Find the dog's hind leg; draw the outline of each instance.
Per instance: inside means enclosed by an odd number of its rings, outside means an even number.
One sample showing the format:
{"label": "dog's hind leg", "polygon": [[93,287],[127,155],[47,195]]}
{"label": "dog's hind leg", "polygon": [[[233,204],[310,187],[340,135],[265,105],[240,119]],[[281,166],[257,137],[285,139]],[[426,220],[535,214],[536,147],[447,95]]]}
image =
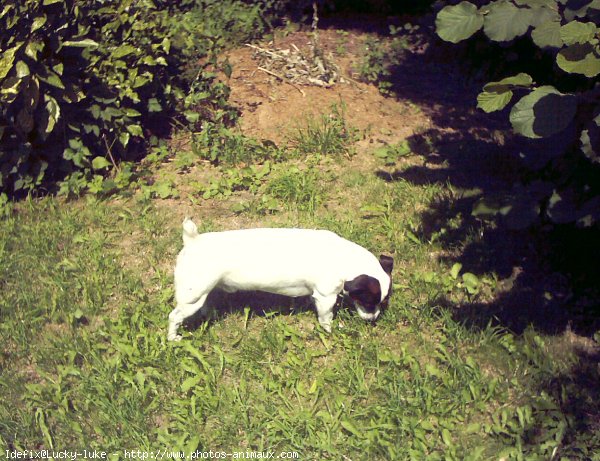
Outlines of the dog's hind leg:
{"label": "dog's hind leg", "polygon": [[182,337],[176,333],[178,329],[185,319],[191,316],[203,307],[206,301],[208,294],[203,294],[200,298],[193,302],[189,303],[178,302],[176,307],[171,312],[169,315],[169,322],[167,338],[170,341],[178,341],[182,339]]}

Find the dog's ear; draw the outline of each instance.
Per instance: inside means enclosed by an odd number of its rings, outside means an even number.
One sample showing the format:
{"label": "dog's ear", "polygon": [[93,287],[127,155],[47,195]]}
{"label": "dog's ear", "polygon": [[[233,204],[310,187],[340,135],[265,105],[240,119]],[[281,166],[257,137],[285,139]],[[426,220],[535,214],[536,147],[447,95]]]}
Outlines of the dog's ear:
{"label": "dog's ear", "polygon": [[379,281],[373,277],[364,274],[344,283],[344,290],[347,291],[350,297],[364,306],[378,304],[381,298],[381,289]]}
{"label": "dog's ear", "polygon": [[388,275],[391,275],[393,269],[394,261],[393,257],[392,257],[385,255],[380,255],[379,261],[381,266]]}

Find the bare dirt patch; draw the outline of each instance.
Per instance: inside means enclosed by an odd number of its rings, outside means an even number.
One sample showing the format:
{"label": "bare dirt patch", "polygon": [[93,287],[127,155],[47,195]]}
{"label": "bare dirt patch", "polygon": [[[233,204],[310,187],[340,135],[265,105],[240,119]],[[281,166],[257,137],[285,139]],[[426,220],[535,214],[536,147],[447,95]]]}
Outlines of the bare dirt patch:
{"label": "bare dirt patch", "polygon": [[[277,143],[285,142],[292,129],[304,126],[307,117],[330,113],[332,105],[345,105],[347,122],[363,133],[363,139],[357,144],[357,153],[361,154],[370,149],[373,143],[395,143],[411,135],[417,127],[428,126],[429,118],[408,101],[384,97],[374,85],[357,81],[355,67],[361,58],[361,45],[364,41],[365,34],[351,33],[344,37],[345,51],[343,55],[336,55],[335,50],[340,40],[339,34],[334,30],[322,30],[319,34],[319,41],[323,50],[338,67],[344,82],[338,82],[328,88],[304,85],[293,85],[260,70],[257,61],[253,58],[254,50],[248,47],[233,50],[227,56],[234,69],[229,82],[231,88],[231,99],[241,110],[240,126],[245,134],[260,139],[269,139]],[[261,47],[282,50],[297,48],[308,53],[311,38],[308,32],[295,32],[273,43],[261,43]]]}

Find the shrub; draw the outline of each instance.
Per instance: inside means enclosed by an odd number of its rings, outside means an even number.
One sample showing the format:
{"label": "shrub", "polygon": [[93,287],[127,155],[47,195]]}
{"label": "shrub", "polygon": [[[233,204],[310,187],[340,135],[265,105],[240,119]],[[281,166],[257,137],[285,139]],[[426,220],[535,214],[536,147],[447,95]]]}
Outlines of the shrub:
{"label": "shrub", "polygon": [[[527,37],[546,54],[553,56],[555,63],[554,75],[542,76],[543,81],[535,82],[531,75],[523,72],[486,84],[478,97],[478,107],[486,112],[501,110],[508,106],[518,94],[518,100],[511,107],[509,118],[515,132],[528,138],[534,139],[555,137],[555,145],[547,149],[542,171],[529,184],[516,186],[513,192],[496,197],[485,197],[475,206],[474,214],[480,216],[502,216],[511,227],[527,227],[540,218],[559,224],[574,223],[583,227],[597,226],[600,218],[600,198],[598,186],[600,177],[600,88],[593,83],[600,73],[599,29],[600,11],[596,2],[586,0],[579,2],[548,0],[534,2],[522,0],[506,1],[485,2],[482,6],[466,1],[444,7],[437,15],[436,22],[437,33],[442,39],[454,43],[467,39],[481,30],[492,41],[507,44],[521,37]],[[526,161],[534,153],[524,152]],[[556,149],[560,149],[559,158],[554,155]]]}
{"label": "shrub", "polygon": [[[72,193],[87,189],[92,182],[94,190],[110,190],[112,186],[102,187],[101,181],[121,160],[136,160],[145,152],[146,145],[169,132],[172,119],[181,111],[193,125],[208,120],[226,123],[237,115],[226,103],[229,93],[226,85],[216,82],[217,54],[228,38],[250,39],[264,30],[259,8],[233,0],[221,3],[210,0],[171,2],[150,2],[126,0],[83,1],[67,0],[6,0],[0,10],[0,179],[0,193],[19,194],[41,186],[50,187],[62,180],[61,192]],[[219,12],[218,8],[228,8],[228,13]]]}

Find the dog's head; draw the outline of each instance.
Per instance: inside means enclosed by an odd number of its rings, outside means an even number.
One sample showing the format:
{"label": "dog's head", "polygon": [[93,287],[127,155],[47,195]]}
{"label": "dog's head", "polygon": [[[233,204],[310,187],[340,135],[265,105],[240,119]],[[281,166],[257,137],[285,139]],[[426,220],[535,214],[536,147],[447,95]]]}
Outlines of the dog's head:
{"label": "dog's head", "polygon": [[381,285],[386,281],[381,281],[377,278],[369,275],[363,274],[355,278],[344,283],[344,290],[354,302],[359,316],[365,320],[370,321],[376,320],[380,313],[382,307],[386,307],[391,293],[392,284],[391,279],[391,274],[393,267],[393,258],[388,256],[381,255],[379,261],[384,271],[388,276],[389,282],[386,287]]}

